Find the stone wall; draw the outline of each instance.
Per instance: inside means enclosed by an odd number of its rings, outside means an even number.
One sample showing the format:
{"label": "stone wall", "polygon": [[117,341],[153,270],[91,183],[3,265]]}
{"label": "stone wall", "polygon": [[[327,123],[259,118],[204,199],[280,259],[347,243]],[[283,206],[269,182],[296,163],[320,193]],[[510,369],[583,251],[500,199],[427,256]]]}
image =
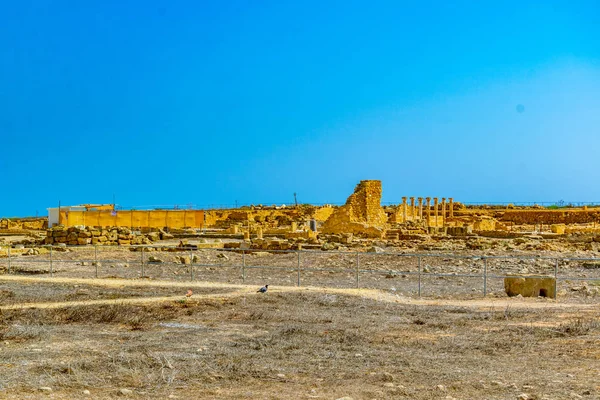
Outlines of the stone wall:
{"label": "stone wall", "polygon": [[331,216],[326,220],[321,231],[326,234],[351,233],[357,235],[367,237],[381,238],[384,234],[387,227],[387,216],[380,204],[382,191],[381,181],[375,180],[364,180],[359,183],[344,205],[335,210]]}
{"label": "stone wall", "polygon": [[600,222],[600,211],[595,210],[509,210],[504,212],[501,218],[502,221],[511,222],[515,224],[570,224],[583,223]]}
{"label": "stone wall", "polygon": [[44,244],[49,244],[84,245],[133,245],[150,244],[155,240],[160,240],[160,232],[146,235],[135,234],[127,228],[119,227],[108,228],[78,227],[71,227],[57,226],[47,230],[47,236],[44,240]]}
{"label": "stone wall", "polygon": [[204,222],[206,228],[227,228],[233,224],[259,222],[272,222],[279,221],[278,225],[290,225],[292,221],[297,222],[303,222],[310,219],[314,219],[323,222],[334,212],[335,208],[330,206],[314,207],[299,206],[298,208],[293,207],[285,208],[277,208],[272,207],[266,208],[249,208],[221,210],[204,210]]}
{"label": "stone wall", "polygon": [[0,219],[0,229],[7,230],[15,229],[16,230],[43,230],[47,228],[47,218],[11,218],[9,219]]}

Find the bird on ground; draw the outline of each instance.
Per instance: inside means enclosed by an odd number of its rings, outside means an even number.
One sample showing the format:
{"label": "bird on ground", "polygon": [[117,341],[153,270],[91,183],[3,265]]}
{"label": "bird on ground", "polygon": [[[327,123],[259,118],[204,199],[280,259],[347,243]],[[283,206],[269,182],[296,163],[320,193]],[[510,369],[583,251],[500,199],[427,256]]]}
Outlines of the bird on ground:
{"label": "bird on ground", "polygon": [[268,289],[269,284],[266,284],[266,285],[260,288],[257,292],[258,293],[266,293]]}
{"label": "bird on ground", "polygon": [[190,289],[189,289],[186,294],[186,297],[191,297],[193,294],[192,290]]}

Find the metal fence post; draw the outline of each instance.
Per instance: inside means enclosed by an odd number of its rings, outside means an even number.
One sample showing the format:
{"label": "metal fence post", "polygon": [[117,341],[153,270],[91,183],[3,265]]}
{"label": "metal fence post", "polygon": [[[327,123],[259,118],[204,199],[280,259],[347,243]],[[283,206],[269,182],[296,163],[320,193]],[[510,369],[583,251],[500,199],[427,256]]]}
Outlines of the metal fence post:
{"label": "metal fence post", "polygon": [[301,272],[301,253],[298,249],[297,252],[297,284],[298,288],[300,286]]}
{"label": "metal fence post", "polygon": [[145,247],[142,247],[141,256],[141,277],[142,279],[145,275]]}
{"label": "metal fence post", "polygon": [[246,262],[245,257],[245,250],[242,250],[242,281],[245,282],[245,266]]}
{"label": "metal fence post", "polygon": [[559,260],[558,257],[555,261],[554,276],[555,277],[554,284],[554,298],[556,301],[557,297],[557,284],[558,266]]}
{"label": "metal fence post", "polygon": [[359,265],[360,267],[359,258],[359,252],[356,252],[356,288],[359,288]]}
{"label": "metal fence post", "polygon": [[51,278],[53,275],[53,248],[51,245],[50,250],[50,272]]}
{"label": "metal fence post", "polygon": [[8,263],[8,272],[10,275],[11,271],[11,248],[10,245],[7,249]]}
{"label": "metal fence post", "polygon": [[487,258],[483,256],[484,266],[483,287],[483,292],[484,298],[487,294]]}
{"label": "metal fence post", "polygon": [[98,264],[97,249],[97,245],[94,245],[94,256],[95,274],[95,278],[98,278],[98,268],[99,270]]}
{"label": "metal fence post", "polygon": [[194,280],[194,276],[193,259],[193,250],[190,249],[190,277],[192,281]]}
{"label": "metal fence post", "polygon": [[418,296],[421,297],[421,256],[418,256]]}

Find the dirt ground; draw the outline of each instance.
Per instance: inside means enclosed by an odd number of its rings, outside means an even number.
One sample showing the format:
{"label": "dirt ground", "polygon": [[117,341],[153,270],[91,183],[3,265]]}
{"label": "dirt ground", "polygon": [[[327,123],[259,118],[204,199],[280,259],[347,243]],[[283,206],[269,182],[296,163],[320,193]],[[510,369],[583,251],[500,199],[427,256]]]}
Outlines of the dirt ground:
{"label": "dirt ground", "polygon": [[[385,290],[281,286],[273,285],[267,294],[258,294],[256,285],[198,282],[170,282],[150,280],[95,279],[2,275],[0,279],[0,386],[0,399],[104,399],[117,398],[168,399],[256,398],[263,399],[335,399],[346,397],[357,399],[543,399],[600,398],[598,375],[600,368],[600,311],[595,303],[509,298],[445,299],[405,297]],[[190,299],[184,296],[189,288],[195,293]]]}
{"label": "dirt ground", "polygon": [[[434,251],[416,253],[390,248],[384,253],[312,251],[299,254],[292,252],[252,252],[248,254],[220,249],[209,249],[190,251],[132,251],[126,247],[100,247],[75,247],[62,251],[12,257],[9,265],[7,258],[0,258],[0,272],[21,276],[44,276],[81,278],[134,279],[138,281],[153,280],[168,280],[182,282],[210,281],[231,284],[249,284],[262,285],[266,283],[283,286],[316,286],[346,288],[374,288],[405,296],[417,296],[419,292],[419,269],[421,273],[421,296],[425,297],[473,299],[482,297],[484,288],[484,271],[487,275],[485,282],[487,296],[505,297],[502,276],[518,273],[558,276],[557,291],[561,301],[597,302],[600,295],[600,262],[592,260],[588,254],[570,254],[548,251],[503,251],[463,250],[448,254]],[[577,257],[585,260],[555,261],[557,257]],[[182,256],[193,261],[193,266],[182,262]]]}

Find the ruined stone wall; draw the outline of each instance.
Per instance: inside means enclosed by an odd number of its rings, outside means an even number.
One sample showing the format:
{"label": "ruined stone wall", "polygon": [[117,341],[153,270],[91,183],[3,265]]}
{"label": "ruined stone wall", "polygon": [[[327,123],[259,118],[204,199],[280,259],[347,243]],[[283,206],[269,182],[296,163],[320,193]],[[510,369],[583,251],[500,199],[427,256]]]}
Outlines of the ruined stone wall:
{"label": "ruined stone wall", "polygon": [[265,209],[241,209],[219,210],[204,210],[205,227],[210,228],[217,227],[226,228],[235,223],[272,221],[278,220],[283,221],[288,225],[293,221],[298,222],[303,222],[308,219],[314,219],[323,222],[334,212],[335,208],[328,206],[314,207],[307,209],[301,207],[297,208]]}
{"label": "ruined stone wall", "polygon": [[596,210],[509,210],[504,212],[500,221],[511,222],[518,225],[523,224],[570,224],[583,223],[600,222],[600,211]]}
{"label": "ruined stone wall", "polygon": [[330,206],[326,206],[322,207],[319,207],[315,210],[313,215],[311,217],[320,222],[324,222],[325,221],[332,215],[335,210],[335,208]]}
{"label": "ruined stone wall", "polygon": [[380,203],[382,191],[381,181],[373,180],[366,180],[360,182],[356,187],[353,194],[348,198],[344,206],[338,208],[333,213],[326,221],[321,231],[326,234],[351,233],[368,237],[382,237],[387,227],[387,216]]}
{"label": "ruined stone wall", "polygon": [[62,243],[68,245],[135,245],[150,244],[155,240],[161,240],[160,233],[156,232],[146,235],[133,233],[130,229],[123,227],[104,228],[84,227],[67,227],[60,225],[47,230],[47,236],[44,240],[44,244],[54,245]]}
{"label": "ruined stone wall", "polygon": [[47,228],[47,218],[12,218],[8,219],[0,219],[0,229],[7,229],[30,230],[43,230]]}

